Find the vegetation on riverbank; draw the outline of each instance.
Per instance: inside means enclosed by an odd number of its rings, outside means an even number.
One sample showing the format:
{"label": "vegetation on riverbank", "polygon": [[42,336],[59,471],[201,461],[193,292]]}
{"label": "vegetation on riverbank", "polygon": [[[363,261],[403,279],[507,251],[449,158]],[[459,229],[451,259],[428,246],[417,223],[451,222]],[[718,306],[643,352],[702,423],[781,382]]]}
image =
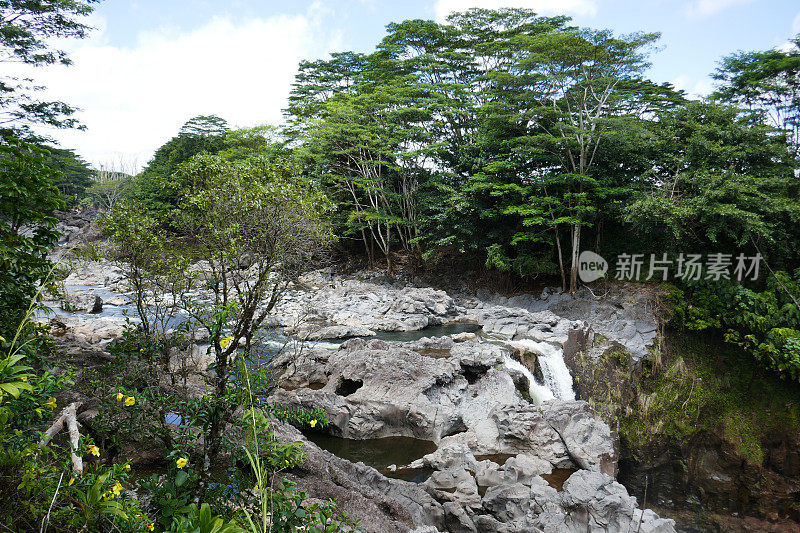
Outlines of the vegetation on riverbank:
{"label": "vegetation on riverbank", "polygon": [[[680,445],[706,433],[730,443],[744,467],[777,468],[769,448],[773,435],[792,443],[800,428],[800,265],[796,251],[800,238],[800,136],[800,38],[784,50],[740,53],[721,60],[718,91],[708,100],[694,102],[668,84],[656,84],[644,77],[657,34],[614,35],[609,31],[573,27],[568,17],[541,17],[525,9],[477,10],[452,15],[446,23],[416,20],[392,24],[372,54],[344,52],[300,65],[287,112],[288,126],[231,130],[219,116],[191,118],[137,175],[112,171],[90,185],[85,162],[33,133],[33,126],[78,127],[67,103],[36,101],[33,88],[4,77],[0,82],[0,472],[0,494],[6,526],[22,530],[165,531],[313,530],[334,531],[354,526],[331,502],[308,505],[306,495],[281,479],[281,472],[303,460],[297,445],[276,445],[266,417],[253,409],[253,400],[265,392],[265,375],[249,375],[247,361],[281,293],[333,243],[393,272],[400,254],[419,267],[436,255],[457,257],[516,280],[545,279],[574,294],[578,286],[578,253],[588,249],[608,257],[636,254],[684,266],[684,253],[717,257],[717,273],[676,282],[665,301],[674,327],[641,366],[615,346],[595,361],[580,360],[579,384],[620,435],[631,458],[663,439]],[[110,258],[121,263],[135,292],[141,325],[111,347],[111,361],[65,361],[30,318],[44,289],[53,293],[49,255],[59,238],[53,212],[76,203],[102,208]],[[84,38],[93,0],[11,1],[0,4],[0,47],[11,59],[35,65],[70,63],[65,53],[50,47],[51,37]],[[211,373],[190,384],[172,360],[197,334],[208,340]],[[41,433],[75,421],[75,402],[96,398],[88,433],[40,444]],[[160,476],[137,479],[125,451],[146,442],[153,447]],[[266,403],[259,410],[300,425],[325,425],[324,412],[286,411]],[[760,272],[732,270],[738,257],[762,259]],[[213,465],[230,464],[236,475],[230,483],[217,480]],[[653,279],[645,266],[626,279]],[[249,463],[256,479],[241,471]],[[139,499],[124,492],[138,488]]]}

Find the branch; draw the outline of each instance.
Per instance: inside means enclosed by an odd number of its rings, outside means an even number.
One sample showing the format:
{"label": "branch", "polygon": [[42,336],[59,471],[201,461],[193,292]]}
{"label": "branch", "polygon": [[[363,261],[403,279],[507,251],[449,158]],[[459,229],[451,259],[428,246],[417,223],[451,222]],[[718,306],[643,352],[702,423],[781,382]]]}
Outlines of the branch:
{"label": "branch", "polygon": [[70,437],[71,447],[70,452],[74,471],[80,475],[83,471],[83,465],[82,458],[77,455],[77,451],[79,443],[80,435],[77,424],[77,410],[82,404],[82,402],[73,402],[63,410],[59,416],[51,426],[44,434],[40,442],[40,446],[46,446],[52,439],[57,434],[61,431],[66,423]]}

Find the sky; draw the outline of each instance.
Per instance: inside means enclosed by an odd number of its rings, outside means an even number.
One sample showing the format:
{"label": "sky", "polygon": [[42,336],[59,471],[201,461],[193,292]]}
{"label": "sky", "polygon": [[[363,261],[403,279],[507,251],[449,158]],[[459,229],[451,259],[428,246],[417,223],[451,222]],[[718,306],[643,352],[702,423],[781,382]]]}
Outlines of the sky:
{"label": "sky", "polygon": [[778,47],[800,32],[800,0],[402,0],[236,0],[218,1],[182,0],[104,0],[87,21],[95,28],[88,39],[56,43],[70,52],[74,65],[36,68],[31,75],[48,89],[39,97],[63,100],[81,109],[77,116],[86,127],[86,131],[44,131],[65,147],[74,149],[95,167],[133,172],[145,165],[157,148],[176,134],[183,123],[194,116],[216,114],[237,128],[280,123],[297,66],[302,59],[325,58],[331,52],[350,50],[369,53],[384,36],[387,23],[411,19],[443,20],[449,12],[471,8],[526,7],[545,15],[562,14],[571,16],[577,26],[610,29],[621,34],[639,31],[660,32],[659,51],[653,55],[648,77],[657,82],[670,82],[694,97],[702,97],[714,89],[710,76],[721,57],[740,50],[761,50]]}

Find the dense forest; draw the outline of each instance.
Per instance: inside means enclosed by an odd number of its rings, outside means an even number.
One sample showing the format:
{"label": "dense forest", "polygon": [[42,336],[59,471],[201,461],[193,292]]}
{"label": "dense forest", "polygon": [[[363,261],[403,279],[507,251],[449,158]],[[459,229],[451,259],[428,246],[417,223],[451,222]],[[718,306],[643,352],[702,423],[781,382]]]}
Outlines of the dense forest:
{"label": "dense forest", "polygon": [[[780,399],[800,385],[800,35],[780,49],[735,52],[719,60],[713,94],[700,100],[646,78],[660,35],[575,27],[568,16],[545,17],[525,9],[470,9],[445,21],[411,20],[390,24],[372,53],[341,52],[299,65],[282,125],[235,129],[214,115],[192,117],[141,169],[94,169],[76,153],[40,135],[41,127],[80,128],[68,103],[38,101],[36,88],[26,81],[0,77],[0,500],[0,522],[11,531],[282,531],[349,531],[359,525],[331,501],[306,502],[308,495],[280,474],[304,462],[300,445],[275,442],[268,417],[312,428],[328,424],[324,410],[285,407],[267,399],[274,375],[241,362],[252,354],[280,299],[311,266],[355,264],[365,271],[383,270],[388,278],[443,273],[495,280],[495,288],[549,286],[566,296],[597,285],[581,280],[581,253],[591,251],[609,264],[602,287],[625,282],[659,293],[664,327],[690,339],[712,337],[764,395]],[[104,238],[74,249],[75,256],[117,263],[131,287],[140,321],[110,346],[112,357],[86,371],[60,351],[41,320],[45,300],[59,300],[59,285],[69,274],[52,254],[62,237],[55,229],[66,211],[91,213]],[[84,38],[89,30],[83,21],[94,1],[0,1],[0,63],[69,64],[67,54],[50,46],[52,38]],[[181,396],[169,371],[173,354],[201,329],[213,360],[209,395]],[[165,465],[159,475],[135,477],[124,457],[127,439],[140,434],[165,445]],[[99,399],[99,416],[82,435],[71,429],[66,389]],[[221,484],[213,463],[230,457],[235,481]],[[176,432],[163,421],[166,413],[180,413],[187,422]],[[73,440],[47,446],[62,425]],[[147,499],[120,496],[137,482]],[[683,410],[698,401],[693,381]],[[178,313],[192,326],[173,326]],[[209,298],[191,300],[202,289]]]}

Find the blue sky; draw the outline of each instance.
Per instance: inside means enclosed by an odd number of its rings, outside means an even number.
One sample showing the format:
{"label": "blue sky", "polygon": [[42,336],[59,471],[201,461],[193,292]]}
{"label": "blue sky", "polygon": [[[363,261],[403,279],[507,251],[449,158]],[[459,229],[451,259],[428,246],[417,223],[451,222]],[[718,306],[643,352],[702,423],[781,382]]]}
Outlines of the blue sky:
{"label": "blue sky", "polygon": [[279,1],[237,0],[225,2],[178,0],[140,0],[129,2],[107,0],[98,6],[90,21],[97,29],[87,41],[65,43],[75,62],[74,67],[39,69],[33,73],[48,89],[48,95],[79,106],[87,132],[49,132],[65,146],[76,149],[93,164],[125,170],[145,165],[154,149],[174,135],[184,121],[198,114],[218,114],[238,127],[279,122],[296,65],[300,59],[324,57],[330,52],[344,50],[371,51],[383,36],[387,23],[415,18],[442,19],[448,11],[474,7],[529,7],[543,14],[568,14],[581,26],[609,28],[619,33],[654,31],[661,32],[660,51],[653,56],[650,77],[656,81],[668,81],[694,95],[704,95],[713,88],[708,77],[721,57],[738,50],[765,49],[778,46],[800,31],[800,2],[796,0],[428,0],[329,0]]}

